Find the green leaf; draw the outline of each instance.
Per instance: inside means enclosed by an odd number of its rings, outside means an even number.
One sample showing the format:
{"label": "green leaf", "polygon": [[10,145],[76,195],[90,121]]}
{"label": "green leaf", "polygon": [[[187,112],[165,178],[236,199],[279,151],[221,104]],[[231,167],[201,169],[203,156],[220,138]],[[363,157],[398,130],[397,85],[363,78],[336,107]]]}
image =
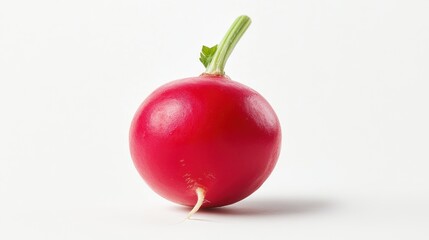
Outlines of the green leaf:
{"label": "green leaf", "polygon": [[216,45],[212,47],[203,46],[201,51],[199,60],[200,60],[202,64],[206,67],[209,65],[212,60],[213,56],[215,53],[217,49],[217,45]]}

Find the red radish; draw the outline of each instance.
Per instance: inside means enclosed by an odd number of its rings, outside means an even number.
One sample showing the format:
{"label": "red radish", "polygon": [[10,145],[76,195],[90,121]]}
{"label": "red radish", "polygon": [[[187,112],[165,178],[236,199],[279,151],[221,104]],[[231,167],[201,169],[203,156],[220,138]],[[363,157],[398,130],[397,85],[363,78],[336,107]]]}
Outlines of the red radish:
{"label": "red radish", "polygon": [[247,197],[260,187],[273,170],[280,152],[281,132],[279,121],[273,109],[260,94],[248,87],[232,80],[224,74],[224,66],[233,49],[252,21],[246,16],[240,16],[233,24],[218,47],[208,48],[204,46],[200,59],[207,68],[205,73],[199,76],[173,81],[155,90],[142,104],[135,114],[130,131],[130,150],[135,165],[139,173],[154,191],[165,198],[179,204],[194,207],[188,216],[189,217],[201,207],[218,207],[234,203]]}

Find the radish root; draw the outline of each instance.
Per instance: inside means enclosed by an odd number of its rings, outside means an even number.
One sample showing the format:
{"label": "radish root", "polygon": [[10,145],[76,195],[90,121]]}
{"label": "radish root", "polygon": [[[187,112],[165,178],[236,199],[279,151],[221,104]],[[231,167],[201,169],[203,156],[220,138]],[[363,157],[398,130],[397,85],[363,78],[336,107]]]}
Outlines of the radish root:
{"label": "radish root", "polygon": [[197,199],[198,197],[197,202],[193,208],[188,214],[186,219],[190,219],[192,215],[196,213],[199,210],[203,203],[205,198],[205,190],[199,187],[196,189]]}

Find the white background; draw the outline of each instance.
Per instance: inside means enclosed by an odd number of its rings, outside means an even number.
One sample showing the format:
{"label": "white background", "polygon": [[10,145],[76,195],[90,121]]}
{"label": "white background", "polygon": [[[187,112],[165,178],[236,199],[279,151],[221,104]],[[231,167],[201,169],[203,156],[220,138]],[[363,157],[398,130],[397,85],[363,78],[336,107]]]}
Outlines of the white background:
{"label": "white background", "polygon": [[[49,1],[0,0],[0,239],[276,239],[429,239],[429,233],[429,112],[429,1],[372,0],[352,1],[331,0],[277,1],[146,1],[142,0],[122,1],[105,0]],[[197,213],[193,221],[181,222],[188,210],[163,199],[150,190],[134,169],[128,150],[128,129],[135,110],[145,97],[158,86],[175,79],[198,75],[204,70],[198,60],[201,44],[212,45],[218,43],[234,19],[243,13],[252,17],[253,23],[236,48],[227,65],[226,72],[230,77],[259,91],[272,105],[280,118],[283,129],[283,148],[277,167],[263,186],[250,197],[237,204],[214,211]]]}

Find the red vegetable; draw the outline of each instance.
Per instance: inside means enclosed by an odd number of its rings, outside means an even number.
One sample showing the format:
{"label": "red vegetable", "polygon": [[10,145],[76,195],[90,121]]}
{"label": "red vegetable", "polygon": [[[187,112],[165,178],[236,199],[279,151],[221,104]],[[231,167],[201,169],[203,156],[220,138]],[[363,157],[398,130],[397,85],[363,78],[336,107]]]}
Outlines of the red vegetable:
{"label": "red vegetable", "polygon": [[136,113],[131,126],[130,135],[130,149],[135,166],[143,178],[155,192],[167,199],[180,204],[194,207],[189,216],[197,211],[199,207],[218,207],[234,203],[243,199],[259,188],[273,170],[280,152],[281,133],[278,118],[269,104],[260,94],[248,87],[232,80],[225,75],[223,70],[227,59],[238,41],[250,24],[250,19],[246,16],[240,16],[234,23],[218,47],[209,48],[204,47],[200,59],[207,68],[206,72],[200,76],[173,81],[157,89],[145,100]]}

